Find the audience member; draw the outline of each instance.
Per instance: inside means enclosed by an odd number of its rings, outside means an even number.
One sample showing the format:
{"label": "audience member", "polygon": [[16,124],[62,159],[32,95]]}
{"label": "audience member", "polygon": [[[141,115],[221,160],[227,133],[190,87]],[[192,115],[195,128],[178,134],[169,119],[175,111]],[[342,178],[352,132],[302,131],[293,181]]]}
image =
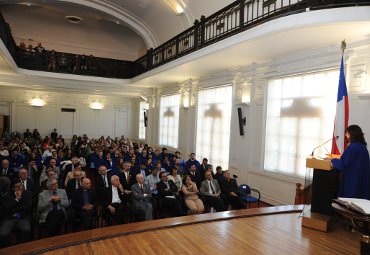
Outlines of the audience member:
{"label": "audience member", "polygon": [[47,67],[48,71],[54,71],[55,73],[56,69],[56,64],[57,60],[55,50],[52,50],[50,53],[48,60],[48,65]]}
{"label": "audience member", "polygon": [[99,174],[96,179],[95,187],[98,194],[102,194],[105,188],[111,187],[111,182],[110,180],[112,175],[108,172],[106,166],[103,165],[99,167]]}
{"label": "audience member", "polygon": [[[11,182],[9,178],[5,176],[0,176],[0,204],[0,208],[2,208],[2,204],[4,197],[8,192],[10,187]],[[1,212],[0,215],[1,217]]]}
{"label": "audience member", "polygon": [[169,168],[170,176],[169,174],[168,179],[173,181],[177,187],[179,191],[180,189],[181,191],[182,185],[183,183],[180,175],[178,175],[177,170],[175,167],[170,166]]}
{"label": "audience member", "polygon": [[53,169],[56,174],[55,178],[60,178],[60,168],[56,166],[57,163],[56,159],[52,158],[51,158],[49,162],[49,166],[45,167],[47,166],[44,167],[40,175],[40,182],[44,181],[44,180],[48,179],[47,175],[47,171],[50,169]]}
{"label": "audience member", "polygon": [[153,168],[151,171],[151,174],[147,176],[146,181],[147,179],[147,183],[152,191],[157,190],[157,184],[160,180],[159,175],[160,174],[157,170],[157,168]]}
{"label": "audience member", "polygon": [[45,179],[41,181],[40,179],[40,186],[41,190],[45,190],[49,189],[47,187],[47,181],[51,179],[57,179],[58,181],[58,176],[54,169],[50,168],[49,167],[46,171],[46,179]]}
{"label": "audience member", "polygon": [[218,182],[220,186],[222,182],[224,178],[224,176],[223,171],[221,166],[217,166],[216,169],[216,175],[215,173],[214,177]]}
{"label": "audience member", "polygon": [[159,176],[161,181],[157,183],[157,187],[159,199],[161,204],[161,208],[165,208],[166,209],[170,212],[172,216],[180,216],[184,215],[184,213],[181,205],[179,200],[176,196],[176,192],[178,192],[178,190],[176,186],[173,181],[169,180],[166,172],[160,172]]}
{"label": "audience member", "polygon": [[15,177],[15,174],[12,168],[9,167],[9,160],[5,159],[4,158],[1,164],[1,175],[7,177],[11,180]]}
{"label": "audience member", "polygon": [[200,187],[201,183],[203,179],[200,175],[200,174],[196,169],[196,165],[193,165],[189,166],[189,175],[193,183],[194,182],[197,186],[198,187]]}
{"label": "audience member", "polygon": [[178,175],[183,176],[184,172],[184,168],[183,167],[180,163],[180,159],[178,158],[177,157],[174,161],[174,167],[176,168],[177,172]]}
{"label": "audience member", "polygon": [[75,211],[75,219],[79,219],[81,222],[81,226],[83,230],[92,229],[93,227],[93,217],[97,215],[97,209],[99,202],[98,197],[95,191],[91,189],[91,180],[85,177],[82,181],[82,187],[76,190],[71,197],[72,202],[72,206]]}
{"label": "audience member", "polygon": [[224,170],[224,179],[221,184],[221,188],[222,192],[226,195],[227,202],[230,203],[233,209],[244,209],[246,208],[244,203],[239,193],[239,189],[237,183],[235,179],[231,178],[231,174],[228,170]]}
{"label": "audience member", "polygon": [[111,182],[112,186],[105,189],[103,203],[103,208],[105,211],[105,213],[111,217],[116,225],[124,224],[125,217],[127,210],[127,203],[129,198],[128,196],[129,192],[123,188],[122,184],[120,182],[120,178],[116,175],[111,176]]}
{"label": "audience member", "polygon": [[153,216],[153,209],[151,201],[152,197],[152,193],[150,188],[149,185],[145,184],[144,177],[142,174],[138,174],[137,173],[136,178],[137,183],[133,184],[131,188],[132,194],[133,209],[135,213],[141,213],[143,212],[145,216],[145,220],[152,220]]}
{"label": "audience member", "polygon": [[221,194],[221,190],[217,180],[213,179],[211,171],[207,170],[205,173],[205,180],[201,183],[200,192],[203,201],[205,205],[211,208],[211,207],[217,212],[226,210],[223,201],[220,196]]}
{"label": "audience member", "polygon": [[36,196],[37,190],[34,182],[29,178],[28,177],[28,173],[27,169],[22,167],[19,172],[18,175],[19,181],[22,185],[22,189],[28,191],[32,194],[32,197]]}
{"label": "audience member", "polygon": [[15,181],[12,186],[12,191],[7,193],[4,198],[3,203],[3,208],[4,210],[0,225],[0,246],[4,247],[9,245],[9,236],[11,232],[16,228],[18,236],[17,238],[21,241],[27,241],[31,240],[31,233],[32,207],[32,194],[22,188],[22,184],[18,181]]}
{"label": "audience member", "polygon": [[70,172],[71,173],[73,172],[73,179],[70,179],[65,187],[65,190],[69,199],[71,199],[72,196],[75,191],[81,188],[82,184],[82,171],[78,168],[77,167],[74,171]]}
{"label": "audience member", "polygon": [[192,181],[189,175],[184,175],[183,180],[182,191],[184,195],[184,197],[185,203],[189,210],[189,214],[198,214],[203,213],[204,209],[204,206],[202,201],[198,196],[198,192],[199,192],[196,184],[192,182]]}
{"label": "audience member", "polygon": [[86,176],[86,175],[85,171],[82,171],[80,166],[77,167],[73,169],[75,170],[73,170],[67,173],[66,180],[65,178],[64,186],[68,186],[67,185],[69,181],[70,180],[74,179],[76,170],[81,172],[81,178],[85,178]]}
{"label": "audience member", "polygon": [[191,165],[195,165],[197,170],[198,168],[199,170],[200,164],[198,160],[196,160],[195,155],[195,153],[191,153],[190,156],[189,160],[186,163],[185,173],[189,173],[190,171],[189,169]]}
{"label": "audience member", "polygon": [[53,132],[52,131],[50,136],[53,142],[57,142],[58,132],[57,134],[57,129],[54,129]]}
{"label": "audience member", "polygon": [[53,178],[48,180],[46,185],[48,189],[43,191],[39,195],[38,205],[39,217],[39,223],[46,225],[49,236],[53,236],[58,235],[60,231],[60,227],[65,223],[67,215],[65,210],[70,206],[69,201],[66,193],[64,189],[58,189],[58,180]]}

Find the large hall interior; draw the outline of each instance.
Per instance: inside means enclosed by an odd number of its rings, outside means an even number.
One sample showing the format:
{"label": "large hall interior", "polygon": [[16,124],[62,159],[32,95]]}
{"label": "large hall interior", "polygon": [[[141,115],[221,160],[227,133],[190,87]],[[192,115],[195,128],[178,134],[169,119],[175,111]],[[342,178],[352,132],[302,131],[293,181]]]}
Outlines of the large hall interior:
{"label": "large hall interior", "polygon": [[[39,193],[33,199],[32,241],[21,242],[17,231],[8,235],[11,245],[0,250],[0,254],[75,254],[79,251],[84,254],[171,254],[180,252],[184,254],[284,254],[291,252],[298,254],[359,254],[361,232],[336,213],[335,222],[326,232],[302,226],[302,215],[311,200],[296,195],[311,192],[312,172],[307,163],[307,156],[330,154],[337,106],[337,97],[341,63],[343,59],[349,106],[348,124],[361,126],[366,141],[370,141],[370,119],[366,113],[370,107],[370,2],[342,0],[260,0],[78,0],[0,0],[0,138],[1,170],[5,159],[13,165],[12,154],[25,152],[24,161],[14,167],[14,177],[21,173],[20,169],[29,167],[31,150],[40,154],[40,171],[47,175],[44,151],[55,151],[58,167],[64,158],[73,164],[73,156],[78,155],[79,162],[95,190],[99,179],[98,153],[113,158],[115,166],[108,172],[118,175],[124,173],[125,162],[131,161],[131,185],[137,184],[136,174],[144,173],[145,184],[157,160],[161,162],[163,171],[171,175],[178,159],[184,175],[191,172],[193,157],[200,163],[195,168],[201,175],[199,183],[193,180],[200,190],[202,181],[207,181],[203,167],[210,167],[213,180],[217,178],[217,167],[221,167],[238,184],[248,185],[259,203],[249,203],[241,197],[243,208],[224,198],[225,210],[212,213],[215,207],[204,205],[204,212],[198,215],[183,204],[185,217],[166,217],[161,215],[163,202],[153,202],[153,219],[147,221],[129,216],[122,225],[109,223],[102,210],[98,209],[93,229],[76,232],[72,222],[65,222],[61,236],[39,238]],[[59,190],[68,185],[60,171]],[[39,175],[34,182],[39,190],[41,183]],[[46,190],[53,184],[51,180],[43,184]],[[150,162],[142,154],[143,150],[150,154]],[[17,183],[10,178],[9,191]],[[38,130],[40,139],[33,137],[33,130]],[[223,193],[224,172],[219,185]],[[0,202],[2,215],[8,214]],[[30,131],[29,139],[25,140],[26,129]],[[140,173],[142,162],[147,169]],[[194,235],[195,239],[187,238],[186,234]],[[86,157],[81,154],[88,146]],[[72,219],[75,213],[66,212]],[[59,134],[52,138],[54,130]],[[151,193],[156,200],[157,193]]]}

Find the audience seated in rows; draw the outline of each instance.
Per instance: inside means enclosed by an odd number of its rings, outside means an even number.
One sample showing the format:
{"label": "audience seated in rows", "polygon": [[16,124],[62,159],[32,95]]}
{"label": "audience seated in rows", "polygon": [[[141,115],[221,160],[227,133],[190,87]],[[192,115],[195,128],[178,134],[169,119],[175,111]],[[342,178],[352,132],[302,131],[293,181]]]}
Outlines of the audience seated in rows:
{"label": "audience seated in rows", "polygon": [[[20,183],[22,192],[31,196],[30,224],[47,230],[49,236],[60,234],[61,226],[72,223],[75,230],[96,228],[96,220],[100,218],[108,225],[125,223],[135,219],[150,220],[154,218],[170,217],[207,212],[212,208],[216,211],[225,211],[230,205],[232,210],[244,208],[244,202],[240,199],[236,182],[227,171],[223,172],[221,167],[217,167],[215,174],[211,165],[205,157],[200,165],[192,152],[186,164],[178,150],[173,154],[166,149],[155,149],[143,144],[137,144],[124,137],[111,139],[110,137],[90,138],[86,135],[74,136],[70,143],[66,143],[63,137],[55,129],[43,139],[36,128],[32,132],[28,129],[22,135],[16,132],[0,143],[0,158],[1,162],[0,177],[0,213],[0,229],[4,228],[7,237],[9,231],[17,233],[22,232],[18,228],[4,225],[9,215],[6,205],[6,197],[16,196],[14,182]],[[18,242],[31,240],[29,239],[17,238]],[[5,237],[6,246],[10,242]]]}

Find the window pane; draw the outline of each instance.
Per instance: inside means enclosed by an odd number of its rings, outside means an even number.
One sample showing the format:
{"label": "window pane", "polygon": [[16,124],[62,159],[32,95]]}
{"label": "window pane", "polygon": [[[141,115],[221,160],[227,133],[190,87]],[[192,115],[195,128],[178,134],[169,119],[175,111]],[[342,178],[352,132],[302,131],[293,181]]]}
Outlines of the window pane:
{"label": "window pane", "polygon": [[[311,154],[311,150],[324,141],[332,136],[335,111],[339,71],[328,71],[311,74],[275,79],[268,82],[266,117],[266,126],[265,147],[264,168],[269,171],[278,172],[301,177],[304,177],[306,168],[305,163],[306,157]],[[331,143],[329,143],[318,149],[316,153],[325,154],[331,150]]]}
{"label": "window pane", "polygon": [[199,91],[198,96],[197,130],[196,153],[200,159],[204,158],[208,158],[210,164],[211,164],[215,167],[219,165],[224,168],[228,168],[229,156],[230,123],[231,119],[232,91],[232,87],[230,86]]}
{"label": "window pane", "polygon": [[160,145],[173,147],[174,148],[178,148],[178,140],[179,118],[179,108],[180,96],[178,93],[177,95],[165,96],[161,96],[160,107],[160,116],[159,141]]}

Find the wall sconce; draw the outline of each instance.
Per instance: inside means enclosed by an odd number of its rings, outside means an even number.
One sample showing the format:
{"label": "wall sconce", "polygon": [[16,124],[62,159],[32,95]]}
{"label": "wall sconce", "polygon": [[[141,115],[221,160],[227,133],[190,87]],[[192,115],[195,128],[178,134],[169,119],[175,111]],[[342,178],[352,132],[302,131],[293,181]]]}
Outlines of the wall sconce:
{"label": "wall sconce", "polygon": [[247,82],[242,85],[242,97],[241,99],[242,103],[249,104],[251,100],[250,89],[250,84],[251,83]]}
{"label": "wall sconce", "polygon": [[104,108],[104,105],[101,103],[97,101],[90,103],[90,105],[89,105],[91,109],[98,110],[100,110]]}
{"label": "wall sconce", "polygon": [[42,99],[38,97],[34,97],[36,98],[31,98],[33,99],[29,100],[29,104],[32,106],[42,107],[43,106],[46,104],[45,100]]}

